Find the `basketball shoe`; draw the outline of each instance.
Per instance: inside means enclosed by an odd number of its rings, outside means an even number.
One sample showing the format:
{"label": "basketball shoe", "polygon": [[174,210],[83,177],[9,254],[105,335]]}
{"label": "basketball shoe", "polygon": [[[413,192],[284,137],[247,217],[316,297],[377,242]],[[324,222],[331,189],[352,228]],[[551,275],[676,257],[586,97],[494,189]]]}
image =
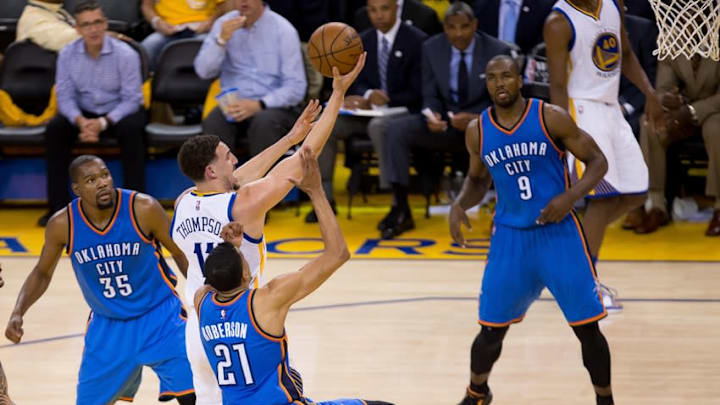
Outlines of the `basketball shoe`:
{"label": "basketball shoe", "polygon": [[457,405],[489,405],[493,398],[492,393],[489,389],[486,394],[477,393],[473,391],[468,387],[466,393],[466,395],[462,401]]}

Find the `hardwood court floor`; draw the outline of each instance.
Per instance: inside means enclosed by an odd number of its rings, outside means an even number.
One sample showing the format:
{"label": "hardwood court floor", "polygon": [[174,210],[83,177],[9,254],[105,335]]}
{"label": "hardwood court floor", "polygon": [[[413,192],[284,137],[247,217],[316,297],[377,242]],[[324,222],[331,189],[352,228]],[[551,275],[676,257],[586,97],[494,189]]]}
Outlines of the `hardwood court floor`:
{"label": "hardwood court floor", "polygon": [[[292,361],[304,376],[306,394],[316,400],[353,396],[390,401],[400,405],[455,405],[461,397],[468,379],[469,348],[476,332],[476,294],[482,278],[482,261],[354,260],[346,265],[314,295],[299,303],[287,320]],[[626,311],[603,320],[602,327],[610,343],[613,356],[613,380],[617,405],[685,404],[702,405],[720,404],[720,270],[717,263],[602,262],[598,268],[606,283],[620,289]],[[11,346],[5,338],[0,346],[0,358],[8,375],[11,395],[18,405],[47,404],[73,404],[85,320],[88,313],[66,257],[62,259],[49,290],[25,317],[25,345]],[[512,327],[490,381],[495,397],[494,405],[590,405],[596,402],[580,358],[579,345],[553,300],[541,299],[532,306],[525,321]],[[0,318],[3,330],[21,284],[36,258],[2,258],[6,285],[0,292]],[[148,368],[135,404],[156,404],[157,380]],[[297,269],[304,261],[292,259],[271,259],[268,264],[270,275]]]}

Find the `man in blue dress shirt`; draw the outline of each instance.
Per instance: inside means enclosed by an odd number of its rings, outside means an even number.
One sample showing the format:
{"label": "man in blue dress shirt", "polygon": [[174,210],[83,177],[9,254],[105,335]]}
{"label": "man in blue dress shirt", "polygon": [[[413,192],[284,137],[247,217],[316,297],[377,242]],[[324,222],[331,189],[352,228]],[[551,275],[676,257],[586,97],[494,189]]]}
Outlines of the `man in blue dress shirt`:
{"label": "man in blue dress shirt", "polygon": [[144,129],[147,119],[146,112],[141,106],[143,102],[140,58],[138,53],[125,43],[107,34],[108,23],[98,2],[93,0],[80,3],[74,9],[77,30],[82,37],[70,43],[58,54],[56,76],[56,94],[59,113],[49,123],[45,132],[49,212],[38,221],[43,227],[51,214],[67,205],[70,201],[68,168],[70,161],[72,148],[76,140],[86,144],[96,144],[105,137],[118,138],[123,166],[123,186],[134,190],[145,191],[145,154]]}
{"label": "man in blue dress shirt", "polygon": [[292,126],[299,113],[298,105],[305,96],[307,84],[298,33],[289,21],[273,11],[260,0],[234,0],[236,8],[219,18],[214,24],[195,60],[195,70],[201,78],[220,77],[220,83],[224,93],[232,92],[233,96],[223,112],[220,107],[215,108],[203,122],[203,132],[217,135],[231,148],[235,147],[237,137],[248,137],[250,155],[254,156],[281,138]]}

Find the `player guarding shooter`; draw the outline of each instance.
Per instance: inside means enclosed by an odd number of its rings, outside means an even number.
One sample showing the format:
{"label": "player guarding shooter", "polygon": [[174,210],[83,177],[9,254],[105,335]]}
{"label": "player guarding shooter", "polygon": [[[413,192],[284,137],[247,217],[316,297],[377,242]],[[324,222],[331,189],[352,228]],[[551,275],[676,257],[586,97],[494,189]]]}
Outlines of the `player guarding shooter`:
{"label": "player guarding shooter", "polygon": [[[208,285],[198,290],[194,301],[199,318],[203,346],[222,390],[223,404],[261,404],[265,405],[316,404],[303,395],[300,375],[290,370],[287,356],[288,342],[284,327],[285,320],[291,306],[320,287],[350,256],[341,230],[323,191],[318,164],[309,146],[303,146],[299,154],[302,180],[289,180],[309,195],[318,218],[325,249],[323,253],[302,267],[299,271],[278,276],[260,288],[252,289],[249,284],[251,276],[248,263],[236,248],[243,243],[243,230],[239,223],[230,223],[223,234],[230,243],[219,244],[207,258],[204,269]],[[318,405],[391,405],[385,402],[344,399],[318,403]]]}
{"label": "player guarding shooter", "polygon": [[[178,155],[178,161],[182,172],[195,183],[195,189],[178,197],[172,228],[172,238],[188,257],[189,263],[188,278],[185,290],[186,302],[192,302],[195,291],[204,284],[203,266],[205,258],[215,246],[222,241],[219,235],[221,228],[235,219],[244,225],[245,241],[240,248],[250,267],[252,281],[249,286],[256,288],[263,284],[262,273],[266,255],[263,233],[266,213],[286,195],[292,187],[287,177],[298,177],[302,170],[299,158],[296,154],[284,160],[267,173],[288,148],[306,138],[304,144],[312,148],[314,153],[320,153],[332,130],[346,91],[364,66],[365,57],[363,53],[353,71],[342,76],[336,71],[333,83],[333,92],[325,110],[311,128],[311,123],[321,109],[316,101],[309,104],[288,135],[240,167],[236,169],[237,160],[228,147],[215,135],[202,135],[191,138],[184,143]],[[222,401],[222,396],[201,344],[196,315],[192,310],[188,315],[186,338],[187,352],[193,371],[193,379],[199,405],[219,405]]]}
{"label": "player guarding shooter", "polygon": [[[482,326],[471,347],[471,381],[461,405],[488,405],[492,399],[488,378],[493,365],[500,355],[502,343],[510,324],[521,321],[532,302],[539,297],[544,286],[550,290],[581,343],[583,362],[590,374],[599,405],[613,405],[610,383],[610,354],[608,345],[598,326],[598,320],[607,315],[596,287],[594,269],[580,224],[572,209],[574,202],[586,195],[600,180],[607,170],[606,159],[591,137],[578,128],[566,111],[536,99],[525,99],[520,96],[522,77],[518,66],[510,57],[502,55],[492,59],[485,68],[487,88],[494,104],[467,126],[466,142],[470,157],[470,166],[461,191],[450,211],[450,232],[455,242],[465,245],[460,223],[470,226],[465,210],[479,203],[493,180],[498,198],[489,255],[483,278],[479,306],[479,322]],[[565,154],[570,151],[587,166],[585,174],[575,185],[569,186]]]}
{"label": "player guarding shooter", "polygon": [[[628,212],[645,203],[648,186],[648,170],[639,146],[629,125],[624,118],[618,99],[621,72],[642,91],[646,98],[646,109],[652,124],[662,125],[662,107],[648,79],[631,47],[624,25],[624,5],[622,0],[558,0],[545,24],[544,33],[550,78],[551,102],[570,112],[577,125],[591,135],[608,160],[608,172],[588,195],[588,203],[583,221],[593,262],[597,259],[607,226]],[[609,310],[621,310],[622,306],[615,301],[613,289],[603,288],[605,303]],[[584,176],[582,163],[569,156],[572,180]]]}
{"label": "player guarding shooter", "polygon": [[47,289],[64,247],[71,260],[75,275],[84,297],[91,310],[85,336],[85,344],[78,380],[76,404],[81,405],[106,405],[118,400],[131,401],[140,383],[142,366],[151,366],[160,379],[160,401],[176,398],[181,405],[195,404],[191,372],[184,345],[185,312],[174,290],[176,278],[162,257],[159,242],[168,249],[182,273],[186,275],[187,259],[169,236],[170,221],[160,204],[150,196],[114,187],[110,172],[103,161],[95,156],[84,155],[76,158],[69,167],[73,191],[79,197],[51,217],[45,231],[45,242],[38,262],[24,283],[5,332],[7,338],[17,344],[23,336],[23,316],[32,304],[38,300]]}

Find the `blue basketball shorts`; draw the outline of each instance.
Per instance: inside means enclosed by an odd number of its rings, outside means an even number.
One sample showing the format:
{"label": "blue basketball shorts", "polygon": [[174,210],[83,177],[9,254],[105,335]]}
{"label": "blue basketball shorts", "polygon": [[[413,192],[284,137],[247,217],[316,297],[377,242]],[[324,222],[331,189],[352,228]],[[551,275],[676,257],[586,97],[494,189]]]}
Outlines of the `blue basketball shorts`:
{"label": "blue basketball shorts", "polygon": [[358,399],[339,399],[327,401],[319,402],[313,402],[308,399],[308,404],[311,405],[366,405],[365,401]]}
{"label": "blue basketball shorts", "polygon": [[124,320],[108,318],[92,313],[88,322],[77,390],[77,405],[100,405],[111,404],[118,400],[132,401],[140,383],[143,366],[151,367],[160,380],[159,401],[168,400],[175,397],[193,393],[192,375],[185,348],[185,314],[179,299],[174,295],[140,317]]}
{"label": "blue basketball shorts", "polygon": [[594,269],[580,224],[575,214],[571,213],[561,222],[532,228],[522,229],[496,224],[492,237],[488,259],[482,282],[479,303],[479,323],[488,326],[505,326],[522,320],[532,302],[538,298],[545,286],[552,293],[570,326],[580,325],[600,319],[607,315],[598,290]]}

